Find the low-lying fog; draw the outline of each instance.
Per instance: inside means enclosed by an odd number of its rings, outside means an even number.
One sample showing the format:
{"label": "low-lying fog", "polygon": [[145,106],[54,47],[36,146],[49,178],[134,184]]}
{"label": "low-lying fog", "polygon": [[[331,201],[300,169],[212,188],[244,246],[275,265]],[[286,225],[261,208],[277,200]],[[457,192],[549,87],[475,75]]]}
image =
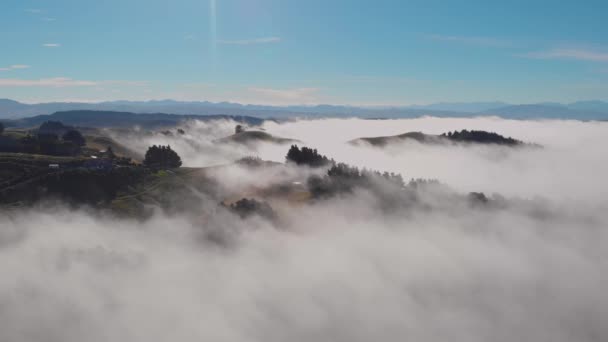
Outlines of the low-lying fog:
{"label": "low-lying fog", "polygon": [[[352,165],[401,173],[405,179],[416,178],[429,178],[439,180],[462,192],[479,191],[491,194],[495,192],[510,196],[537,197],[598,201],[608,198],[608,182],[603,181],[608,173],[608,122],[554,121],[549,120],[537,121],[507,120],[495,118],[421,118],[398,120],[372,120],[350,119],[303,120],[284,123],[266,122],[263,127],[266,132],[278,137],[289,138],[301,141],[299,145],[313,147],[329,157]],[[214,140],[228,136],[234,132],[235,122],[219,121],[210,123],[193,122],[185,127],[186,135],[170,137],[159,134],[145,138],[126,139],[122,136],[117,139],[141,152],[153,143],[170,144],[182,157],[185,166],[200,167],[231,162],[243,156],[258,155],[263,159],[284,162],[288,146],[261,143],[254,150],[235,145],[231,146],[213,144]],[[456,146],[425,145],[415,142],[392,145],[385,148],[351,146],[348,141],[362,137],[389,136],[415,131],[431,134],[438,134],[462,129],[494,131],[502,135],[528,142],[543,145],[541,149],[530,148],[518,149],[496,146]]]}
{"label": "low-lying fog", "polygon": [[[460,192],[481,191],[518,199],[516,205],[497,210],[443,203],[444,210],[421,210],[407,213],[379,211],[365,193],[291,207],[277,224],[258,218],[244,220],[221,210],[205,223],[186,217],[158,214],[144,222],[117,219],[83,210],[72,212],[57,206],[14,213],[0,220],[0,341],[395,341],[608,341],[608,299],[604,288],[608,280],[608,181],[607,123],[567,121],[513,121],[498,119],[447,119],[423,118],[411,120],[324,120],[266,123],[263,128],[272,135],[295,139],[336,160],[359,166],[402,173],[405,178],[435,178]],[[198,167],[227,163],[246,155],[258,155],[263,159],[283,162],[289,146],[263,144],[253,147],[218,145],[212,141],[234,133],[234,121],[210,123],[192,122],[184,126],[185,135],[114,136],[118,141],[140,152],[152,144],[170,144],[181,156],[185,166]],[[542,144],[543,148],[511,148],[491,146],[426,146],[414,142],[383,148],[350,146],[346,141],[361,137],[393,135],[414,131],[434,134],[463,129],[483,129],[528,142]],[[220,182],[242,184],[242,172],[215,175]],[[219,244],[204,237],[213,230],[227,233],[230,243]],[[201,210],[217,205],[200,200]]]}

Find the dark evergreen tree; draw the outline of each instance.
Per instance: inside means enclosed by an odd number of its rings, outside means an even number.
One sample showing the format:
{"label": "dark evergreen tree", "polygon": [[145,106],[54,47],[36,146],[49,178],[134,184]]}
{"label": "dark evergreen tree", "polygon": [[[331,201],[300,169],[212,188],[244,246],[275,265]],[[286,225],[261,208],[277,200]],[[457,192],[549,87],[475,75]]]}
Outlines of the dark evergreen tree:
{"label": "dark evergreen tree", "polygon": [[179,168],[182,164],[181,158],[179,156],[176,152],[172,150],[170,146],[155,146],[149,147],[149,148],[145,155],[144,164],[149,167],[156,168],[164,169],[171,168]]}
{"label": "dark evergreen tree", "polygon": [[78,146],[82,146],[86,145],[86,140],[82,134],[79,131],[75,130],[69,130],[62,136],[62,140],[70,142]]}
{"label": "dark evergreen tree", "polygon": [[3,134],[3,133],[5,129],[5,128],[4,124],[0,122],[0,135]]}
{"label": "dark evergreen tree", "polygon": [[325,156],[319,154],[317,150],[305,147],[300,148],[296,145],[292,145],[286,157],[287,162],[292,162],[298,165],[307,165],[311,167],[320,167],[329,165],[334,162]]}
{"label": "dark evergreen tree", "polygon": [[480,131],[474,130],[470,131],[466,130],[443,133],[441,136],[455,142],[470,143],[493,144],[505,145],[512,146],[524,144],[520,141],[509,137],[505,137],[494,132]]}
{"label": "dark evergreen tree", "polygon": [[236,125],[235,130],[235,134],[237,134],[241,133],[245,131],[242,125],[238,124],[240,125]]}

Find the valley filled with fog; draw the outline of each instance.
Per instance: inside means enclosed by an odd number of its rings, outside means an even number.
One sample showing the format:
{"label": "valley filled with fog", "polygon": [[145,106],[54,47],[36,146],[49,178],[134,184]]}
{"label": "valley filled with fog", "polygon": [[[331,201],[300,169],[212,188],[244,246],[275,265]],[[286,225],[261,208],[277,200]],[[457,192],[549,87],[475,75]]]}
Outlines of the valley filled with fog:
{"label": "valley filled with fog", "polygon": [[[530,197],[543,197],[578,200],[598,200],[608,198],[608,184],[602,184],[603,177],[608,174],[608,163],[606,156],[605,140],[608,133],[608,122],[593,122],[548,120],[528,121],[493,118],[429,118],[390,120],[335,119],[303,120],[281,123],[266,121],[262,127],[267,132],[273,135],[297,140],[299,145],[317,148],[320,152],[341,162],[368,168],[401,173],[406,179],[415,178],[436,179],[461,191],[497,192],[504,195]],[[184,126],[187,136],[169,137],[159,134],[143,137],[114,136],[117,140],[141,150],[152,144],[169,144],[183,157],[185,166],[200,167],[229,163],[241,157],[255,155],[265,160],[285,162],[286,146],[274,144],[258,144],[250,148],[240,145],[218,146],[212,142],[233,133],[235,123],[230,121],[201,122],[194,121]],[[505,136],[511,136],[526,142],[540,144],[542,148],[514,149],[498,146],[431,146],[411,142],[380,148],[350,145],[349,141],[362,137],[387,136],[416,131],[435,134],[463,129],[496,131]]]}
{"label": "valley filled with fog", "polygon": [[[205,173],[205,181],[212,180],[215,191],[207,193],[202,183],[189,180],[184,186],[189,196],[174,195],[171,200],[187,209],[176,213],[146,202],[152,213],[145,219],[115,216],[87,206],[77,207],[51,202],[5,212],[0,231],[0,334],[6,341],[361,341],[406,339],[420,341],[607,341],[608,298],[603,285],[608,281],[608,143],[608,122],[551,120],[528,121],[493,118],[426,118],[395,120],[337,119],[266,121],[259,127],[246,127],[290,142],[258,141],[239,143],[221,140],[234,133],[236,121],[187,121],[178,126],[184,133],[138,130],[108,130],[109,137],[136,152],[153,145],[169,145],[180,155],[185,169]],[[284,164],[291,144],[313,148],[329,158],[355,167],[402,174],[404,187],[373,175],[366,185],[335,194],[302,200],[292,194],[306,192],[311,178],[324,176],[328,169]],[[514,147],[491,144],[427,144],[409,140],[381,147],[349,143],[358,138],[392,136],[414,131],[435,135],[465,129],[495,132],[527,143]],[[265,197],[274,215],[239,216],[219,205],[215,193],[228,197]],[[253,155],[272,164],[254,168],[234,161]],[[303,189],[275,196],[285,184]],[[430,184],[413,182],[409,179],[433,180]]]}

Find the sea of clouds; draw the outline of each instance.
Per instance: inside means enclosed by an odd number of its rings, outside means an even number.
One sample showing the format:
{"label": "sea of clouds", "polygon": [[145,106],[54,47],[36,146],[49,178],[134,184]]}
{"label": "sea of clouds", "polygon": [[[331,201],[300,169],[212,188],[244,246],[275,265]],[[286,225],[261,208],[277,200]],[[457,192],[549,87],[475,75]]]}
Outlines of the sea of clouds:
{"label": "sea of clouds", "polygon": [[[147,221],[118,219],[85,209],[72,211],[57,205],[12,213],[0,219],[0,341],[334,341],[608,341],[608,299],[604,288],[608,278],[608,182],[604,181],[608,171],[608,123],[569,121],[514,121],[495,118],[455,119],[424,118],[407,120],[319,120],[264,123],[263,130],[276,136],[296,139],[330,157],[357,166],[402,173],[405,178],[435,178],[458,192],[480,191],[501,194],[514,203],[498,210],[442,202],[441,209],[386,213],[375,206],[365,192],[310,204],[281,207],[281,221],[269,222],[257,217],[245,220],[221,211],[207,220],[193,220],[191,216],[168,216],[160,212]],[[213,142],[234,132],[234,121],[185,123],[185,136],[153,134],[114,137],[120,142],[139,152],[152,144],[170,144],[181,156],[187,168],[226,164],[244,156],[259,155],[262,159],[283,162],[289,145],[219,146]],[[435,134],[462,129],[483,129],[542,145],[542,148],[508,148],[496,146],[428,146],[410,142],[383,148],[351,146],[347,141],[361,137],[383,136],[415,131]],[[228,188],[271,183],[279,176],[245,172],[239,168],[213,175]],[[226,234],[225,244],[207,238],[212,231]],[[217,204],[200,199],[201,212]]]}

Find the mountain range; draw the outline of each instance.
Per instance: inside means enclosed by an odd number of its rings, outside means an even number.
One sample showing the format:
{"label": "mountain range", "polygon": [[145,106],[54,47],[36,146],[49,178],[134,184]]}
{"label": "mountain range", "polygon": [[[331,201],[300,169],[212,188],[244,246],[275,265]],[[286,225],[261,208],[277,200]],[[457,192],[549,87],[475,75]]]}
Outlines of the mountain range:
{"label": "mountain range", "polygon": [[17,119],[39,115],[46,115],[61,111],[84,110],[109,111],[139,113],[165,113],[185,115],[225,115],[252,116],[264,118],[319,117],[401,118],[407,118],[425,116],[452,117],[493,116],[516,119],[537,119],[541,118],[591,120],[608,120],[608,102],[596,100],[575,102],[567,104],[553,103],[523,104],[514,105],[502,102],[466,102],[454,103],[448,102],[425,105],[418,105],[395,107],[364,107],[333,105],[299,106],[284,106],[248,105],[226,102],[215,103],[206,101],[198,102],[189,102],[170,100],[140,101],[116,101],[93,103],[59,102],[27,104],[7,99],[0,99],[0,119]]}

